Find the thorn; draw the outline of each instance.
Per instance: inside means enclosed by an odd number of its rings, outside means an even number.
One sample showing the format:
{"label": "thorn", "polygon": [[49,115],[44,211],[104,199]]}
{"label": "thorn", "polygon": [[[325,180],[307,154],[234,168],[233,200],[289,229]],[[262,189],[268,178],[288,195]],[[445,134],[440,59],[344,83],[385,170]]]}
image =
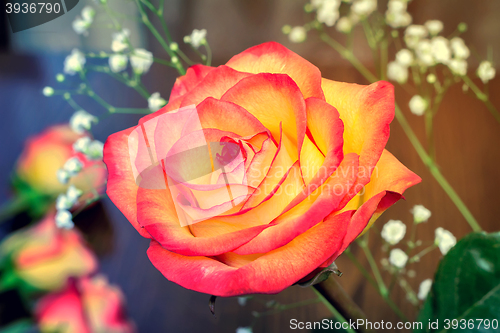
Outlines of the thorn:
{"label": "thorn", "polygon": [[209,300],[209,308],[212,314],[215,316],[215,303],[217,296],[214,296],[212,295]]}

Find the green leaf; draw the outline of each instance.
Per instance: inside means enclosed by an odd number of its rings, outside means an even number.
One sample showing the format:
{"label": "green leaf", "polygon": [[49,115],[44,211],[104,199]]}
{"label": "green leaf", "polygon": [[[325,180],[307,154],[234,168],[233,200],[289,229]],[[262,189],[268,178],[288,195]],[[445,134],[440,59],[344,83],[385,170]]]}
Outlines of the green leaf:
{"label": "green leaf", "polygon": [[[458,242],[448,253],[441,262],[436,273],[434,283],[426,301],[419,315],[418,320],[423,323],[423,329],[415,331],[419,332],[491,332],[500,330],[500,232],[488,234],[484,233],[471,233]],[[429,323],[437,323],[437,325],[429,326]]]}

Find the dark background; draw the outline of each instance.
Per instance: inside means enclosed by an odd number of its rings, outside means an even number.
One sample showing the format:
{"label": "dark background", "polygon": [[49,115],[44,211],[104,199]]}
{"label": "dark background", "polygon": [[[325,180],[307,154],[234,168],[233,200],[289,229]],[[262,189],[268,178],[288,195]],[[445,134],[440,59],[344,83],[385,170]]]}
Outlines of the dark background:
{"label": "dark background", "polygon": [[[263,303],[272,299],[285,304],[315,298],[312,290],[292,287],[278,295],[259,296],[241,307],[235,298],[217,299],[217,317],[212,316],[208,309],[209,296],[187,290],[166,280],[150,263],[145,254],[149,242],[139,235],[107,198],[103,203],[112,225],[112,232],[105,225],[100,247],[112,251],[101,251],[101,271],[122,288],[127,300],[127,311],[141,332],[235,332],[237,327],[250,325],[253,320],[251,312],[265,310]],[[75,45],[83,48],[109,51],[110,33],[105,37],[97,36],[93,27],[87,39],[76,37],[69,24],[86,2],[82,2],[68,14],[46,25],[13,35],[3,17],[0,28],[0,140],[0,203],[9,198],[9,175],[27,137],[40,132],[47,126],[68,121],[73,111],[61,97],[46,98],[40,93],[45,85],[56,86],[55,74],[62,71],[64,58]],[[165,5],[167,18],[172,34],[182,47],[182,36],[190,34],[193,28],[207,28],[209,42],[214,52],[214,65],[223,64],[233,55],[251,46],[270,40],[281,42],[318,66],[325,77],[336,80],[360,83],[367,83],[349,64],[311,35],[305,44],[291,44],[279,31],[284,24],[301,25],[310,18],[302,12],[303,0],[228,0],[194,1],[168,0]],[[498,230],[500,210],[499,199],[500,126],[481,103],[470,94],[464,94],[459,83],[448,93],[435,120],[437,159],[442,171],[484,229],[488,231]],[[442,226],[460,238],[472,230],[421,162],[396,120],[391,127],[391,136],[387,148],[404,164],[423,178],[422,183],[407,191],[406,198],[387,211],[377,222],[378,231],[388,219],[400,219],[409,226],[412,218],[409,209],[416,204],[422,204],[433,212],[431,219],[419,227],[418,238],[428,243],[433,241],[435,228]],[[428,19],[441,19],[445,25],[445,35],[451,33],[460,21],[468,22],[469,30],[463,36],[473,53],[469,61],[469,73],[473,75],[478,63],[473,57],[479,53],[484,59],[488,44],[493,47],[495,60],[499,64],[500,2],[493,0],[471,2],[467,0],[415,0],[408,6],[414,22],[421,24]],[[341,256],[337,262],[344,275],[339,281],[366,313],[371,321],[399,321],[393,313],[347,258]],[[257,319],[253,332],[288,332],[290,319],[319,320],[330,315],[322,304],[313,304]],[[145,100],[120,84],[104,76],[95,75],[90,78],[94,88],[105,100],[118,107],[146,107]],[[175,70],[155,64],[145,78],[146,86],[152,91],[159,91],[166,99],[176,77]],[[96,138],[104,141],[109,134],[136,124],[140,116],[115,115],[101,122],[94,130]],[[442,254],[437,250],[409,268],[416,272],[416,277],[407,279],[416,291],[422,280],[432,277]],[[166,56],[150,34],[132,25],[135,45],[142,45],[160,57]],[[412,320],[417,310],[406,300],[404,291],[397,285],[391,297]],[[413,116],[406,107],[402,110],[425,145],[424,118]],[[372,232],[370,246],[378,261],[388,256],[381,248],[381,239]],[[493,104],[500,106],[500,81],[497,77],[489,84]],[[410,93],[398,87],[396,94],[399,105],[406,106],[414,91],[409,87]],[[356,49],[358,56],[369,65],[370,53],[364,46]],[[88,110],[97,114],[103,110],[86,100],[77,100]],[[110,2],[118,11],[122,5],[134,16],[128,1],[119,0]],[[352,251],[368,267],[358,247],[354,244]],[[366,45],[359,30],[354,44]],[[389,273],[384,273],[385,282],[390,280]],[[103,224],[102,217],[96,217],[96,222]],[[96,27],[102,27],[102,23],[97,21]]]}

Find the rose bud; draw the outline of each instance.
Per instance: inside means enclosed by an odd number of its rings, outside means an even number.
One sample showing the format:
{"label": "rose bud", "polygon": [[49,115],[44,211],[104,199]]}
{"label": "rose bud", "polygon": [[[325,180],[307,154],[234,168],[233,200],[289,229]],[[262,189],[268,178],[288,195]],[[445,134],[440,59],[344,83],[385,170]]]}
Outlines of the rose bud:
{"label": "rose bud", "polygon": [[66,288],[62,291],[44,296],[38,303],[35,310],[35,314],[40,332],[81,333],[101,332],[118,333],[127,333],[135,331],[135,327],[126,317],[124,311],[124,303],[121,291],[116,287],[109,285],[105,277],[101,276],[97,276],[92,278],[85,278],[77,280],[70,280]]}
{"label": "rose bud", "polygon": [[167,105],[158,111],[142,118],[136,126],[111,135],[104,145],[104,159],[109,171],[107,194],[142,236],[151,239],[148,255],[152,263],[168,279],[189,289],[217,296],[233,296],[256,293],[277,293],[332,263],[365,229],[369,228],[380,214],[401,198],[406,189],[420,182],[420,178],[403,165],[385,149],[394,115],[394,92],[391,83],[381,81],[366,86],[323,79],[318,68],[278,43],[270,42],[253,47],[235,56],[224,65],[217,67],[195,65],[176,81]]}
{"label": "rose bud", "polygon": [[51,291],[61,289],[69,277],[78,277],[85,276],[95,271],[97,267],[97,261],[92,252],[85,244],[80,233],[75,229],[66,230],[56,227],[53,212],[35,225],[18,231],[12,234],[0,244],[0,254],[2,258],[3,270],[2,279],[13,287],[19,287],[27,291]]}

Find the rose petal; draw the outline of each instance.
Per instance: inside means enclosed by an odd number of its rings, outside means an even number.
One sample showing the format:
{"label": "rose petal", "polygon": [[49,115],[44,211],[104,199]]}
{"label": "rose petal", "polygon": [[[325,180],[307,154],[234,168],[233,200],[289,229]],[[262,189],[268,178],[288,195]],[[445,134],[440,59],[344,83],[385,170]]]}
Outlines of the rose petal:
{"label": "rose petal", "polygon": [[214,69],[213,67],[198,64],[191,67],[187,70],[185,75],[177,78],[175,83],[172,89],[171,94],[169,99],[172,100],[176,99],[184,95],[198,85],[203,79],[206,75]]}
{"label": "rose petal", "polygon": [[252,47],[233,57],[228,61],[226,65],[239,71],[252,73],[256,74],[261,73],[280,73],[289,75],[300,89],[304,98],[313,97],[319,98],[324,100],[324,96],[321,87],[321,74],[318,68],[300,56],[278,43],[274,42],[268,42]]}
{"label": "rose petal", "polygon": [[207,257],[188,257],[171,252],[161,247],[156,241],[152,241],[148,250],[148,256],[155,267],[169,280],[189,289],[208,294],[224,297],[258,293],[272,294],[280,292],[311,272],[335,252],[341,246],[346,230],[346,226],[352,214],[350,211],[319,224],[301,235],[286,245],[273,251],[269,252],[255,260],[239,268],[229,266],[215,259]]}

